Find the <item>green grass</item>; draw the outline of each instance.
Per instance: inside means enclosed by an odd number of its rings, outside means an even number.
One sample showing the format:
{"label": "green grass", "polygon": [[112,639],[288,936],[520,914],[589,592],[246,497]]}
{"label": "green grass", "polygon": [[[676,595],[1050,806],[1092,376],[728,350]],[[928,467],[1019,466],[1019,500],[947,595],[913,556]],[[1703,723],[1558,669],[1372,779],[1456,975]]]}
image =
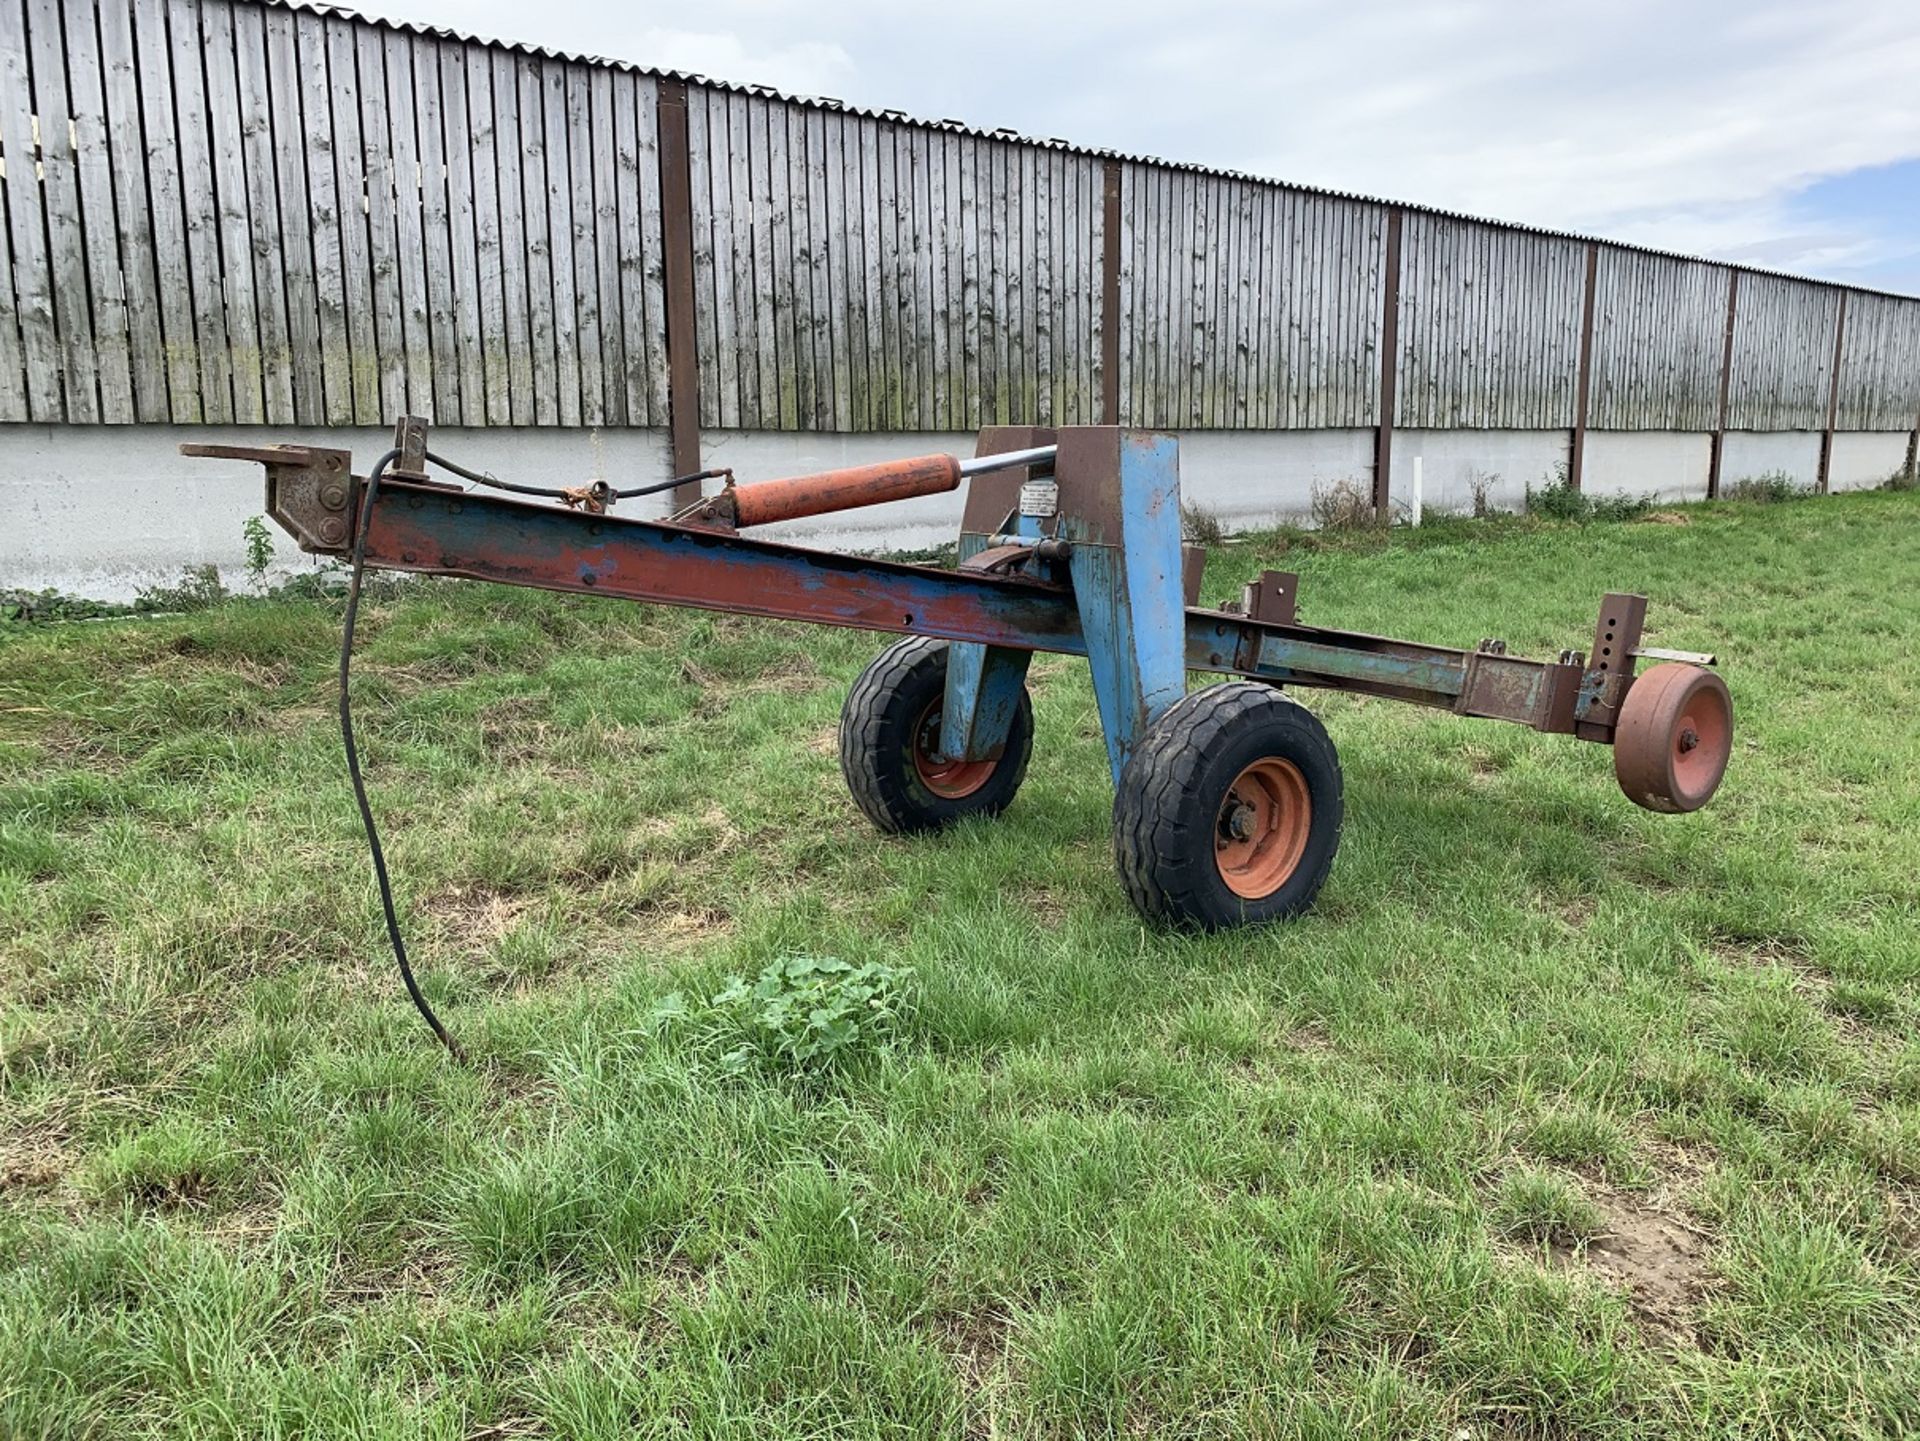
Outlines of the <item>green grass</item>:
{"label": "green grass", "polygon": [[[235,600],[195,616],[0,632],[0,1437],[1256,1436],[1846,1436],[1920,1431],[1920,496],[1866,493],[1791,505],[1690,509],[1681,524],[1474,523],[1217,551],[1208,593],[1224,598],[1262,564],[1302,570],[1304,618],[1464,646],[1496,633],[1527,654],[1586,644],[1603,589],[1649,593],[1652,644],[1719,651],[1740,715],[1735,763],[1717,803],[1693,818],[1645,815],[1618,795],[1605,749],[1380,702],[1310,696],[1343,752],[1349,805],[1344,847],[1316,913],[1289,927],[1200,939],[1144,929],[1110,873],[1107,771],[1083,667],[1040,659],[1033,772],[1001,821],[906,843],[870,834],[841,790],[832,746],[838,703],[877,638],[445,583],[383,591],[363,621],[361,736],[421,973],[476,1064],[450,1064],[406,1005],[386,952],[331,715],[337,608],[326,600]],[[722,991],[798,954],[843,961],[886,991],[888,1021],[808,1065]],[[1696,1238],[1663,1306],[1633,1280],[1637,1226]]]}

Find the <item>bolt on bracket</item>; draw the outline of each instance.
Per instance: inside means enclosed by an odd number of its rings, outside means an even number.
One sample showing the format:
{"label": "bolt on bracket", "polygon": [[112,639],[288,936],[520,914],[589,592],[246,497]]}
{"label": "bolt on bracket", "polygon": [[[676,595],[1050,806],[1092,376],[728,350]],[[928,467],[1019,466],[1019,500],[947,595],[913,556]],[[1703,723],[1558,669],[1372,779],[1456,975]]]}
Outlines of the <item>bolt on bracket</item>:
{"label": "bolt on bracket", "polygon": [[314,554],[341,555],[349,551],[353,519],[349,510],[356,490],[349,451],[306,446],[284,445],[251,447],[202,444],[181,445],[183,455],[241,460],[263,464],[267,475],[267,514],[297,539],[301,549]]}

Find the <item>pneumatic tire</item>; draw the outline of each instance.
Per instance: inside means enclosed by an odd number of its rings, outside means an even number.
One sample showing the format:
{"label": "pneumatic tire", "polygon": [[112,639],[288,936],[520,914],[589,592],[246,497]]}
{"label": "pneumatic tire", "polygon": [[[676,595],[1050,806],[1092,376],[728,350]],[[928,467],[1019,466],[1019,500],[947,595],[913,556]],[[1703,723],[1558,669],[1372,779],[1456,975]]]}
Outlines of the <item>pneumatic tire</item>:
{"label": "pneumatic tire", "polygon": [[840,766],[856,805],[881,831],[898,834],[938,830],[971,815],[996,816],[1010,804],[1025,775],[1032,746],[1032,705],[1024,686],[1001,756],[973,762],[947,760],[937,751],[948,661],[948,641],[913,636],[890,645],[864,671],[846,698],[839,726]]}
{"label": "pneumatic tire", "polygon": [[1308,710],[1266,685],[1236,680],[1195,691],[1160,716],[1126,764],[1113,807],[1116,867],[1132,902],[1147,919],[1210,930],[1295,916],[1311,905],[1330,871],[1344,818],[1343,784],[1337,753],[1323,726]]}

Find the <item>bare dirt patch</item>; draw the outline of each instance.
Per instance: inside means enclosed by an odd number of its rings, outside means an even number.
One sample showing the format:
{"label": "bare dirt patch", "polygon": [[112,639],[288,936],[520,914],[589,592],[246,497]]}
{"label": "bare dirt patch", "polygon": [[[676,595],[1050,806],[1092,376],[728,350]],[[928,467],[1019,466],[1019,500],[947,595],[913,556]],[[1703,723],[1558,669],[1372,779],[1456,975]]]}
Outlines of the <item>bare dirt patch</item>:
{"label": "bare dirt patch", "polygon": [[182,1210],[205,1210],[209,1208],[216,1186],[211,1178],[196,1168],[189,1168],[176,1174],[142,1179],[128,1188],[128,1196],[139,1208],[166,1213]]}
{"label": "bare dirt patch", "polygon": [[1044,929],[1056,930],[1065,922],[1072,908],[1070,899],[1055,889],[1045,886],[1036,886],[1021,893],[1020,902],[1029,912],[1036,923]]}
{"label": "bare dirt patch", "polygon": [[1009,1340],[1012,1324],[1011,1316],[992,1306],[946,1317],[937,1325],[937,1344],[953,1365],[963,1391],[975,1404],[971,1406],[967,1434],[982,1437],[998,1433],[980,1402],[997,1375],[1003,1374],[1009,1363]]}
{"label": "bare dirt patch", "polygon": [[1722,937],[1712,940],[1710,947],[1714,954],[1735,964],[1764,969],[1785,969],[1798,981],[1820,984],[1826,981],[1826,975],[1815,963],[1807,947],[1795,937],[1778,936],[1740,941]]}
{"label": "bare dirt patch", "polygon": [[532,903],[528,897],[500,892],[484,885],[453,888],[427,899],[421,908],[443,929],[449,939],[457,939],[468,951],[483,952],[509,934]]}
{"label": "bare dirt patch", "polygon": [[43,1136],[24,1135],[12,1137],[0,1137],[0,1193],[42,1191],[58,1186],[66,1177],[74,1164],[73,1157],[56,1141]]}
{"label": "bare dirt patch", "polygon": [[524,695],[504,698],[486,705],[478,717],[480,738],[491,764],[504,767],[548,758],[563,748],[551,720],[551,701],[545,696]]}
{"label": "bare dirt patch", "polygon": [[695,944],[729,931],[732,926],[731,916],[721,910],[703,907],[688,909],[672,908],[640,913],[648,917],[647,937],[650,941],[669,946]]}
{"label": "bare dirt patch", "polygon": [[1291,1030],[1285,1038],[1286,1046],[1297,1052],[1315,1055],[1329,1055],[1338,1050],[1324,1024],[1318,1021],[1309,1021]]}
{"label": "bare dirt patch", "polygon": [[1602,1217],[1599,1228],[1583,1247],[1552,1246],[1550,1253],[1557,1263],[1570,1267],[1583,1265],[1607,1281],[1625,1289],[1632,1312],[1653,1333],[1670,1341],[1693,1343],[1692,1312],[1709,1278],[1706,1238],[1677,1212],[1632,1194],[1588,1186],[1589,1197]]}
{"label": "bare dirt patch", "polygon": [[827,684],[827,679],[809,656],[796,652],[750,676],[715,675],[687,660],[682,660],[680,672],[683,681],[703,692],[693,707],[693,717],[697,720],[708,720],[722,714],[745,697],[766,694],[797,696],[817,690]]}
{"label": "bare dirt patch", "polygon": [[1597,902],[1593,896],[1586,894],[1575,894],[1558,898],[1550,903],[1552,909],[1569,928],[1582,932],[1588,927],[1597,911]]}
{"label": "bare dirt patch", "polygon": [[1682,1142],[1642,1132],[1636,1139],[1636,1147],[1646,1158],[1657,1175],[1652,1199],[1657,1208],[1678,1209],[1677,1190],[1698,1188],[1717,1162],[1719,1157],[1713,1147],[1703,1142]]}

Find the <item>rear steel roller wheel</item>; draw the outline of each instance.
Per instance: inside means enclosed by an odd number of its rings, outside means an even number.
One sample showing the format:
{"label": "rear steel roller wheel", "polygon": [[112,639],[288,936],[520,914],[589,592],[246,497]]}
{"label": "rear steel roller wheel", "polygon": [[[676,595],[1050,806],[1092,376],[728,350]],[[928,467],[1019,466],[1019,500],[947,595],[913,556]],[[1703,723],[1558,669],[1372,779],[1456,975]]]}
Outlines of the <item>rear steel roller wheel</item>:
{"label": "rear steel roller wheel", "polygon": [[1656,665],[1633,680],[1621,705],[1614,738],[1614,760],[1617,782],[1629,799],[1649,810],[1667,813],[1686,813],[1704,806],[1718,788],[1730,760],[1733,730],[1731,701],[1726,683],[1715,673],[1692,665],[1668,662]]}
{"label": "rear steel roller wheel", "polygon": [[1336,750],[1320,722],[1304,708],[1266,685],[1239,681],[1208,687],[1186,697],[1156,721],[1124,769],[1114,805],[1115,859],[1123,885],[1141,913],[1151,919],[1208,929],[1275,920],[1295,915],[1310,906],[1330,873],[1344,814],[1342,779]]}
{"label": "rear steel roller wheel", "polygon": [[916,636],[894,643],[873,660],[850,691],[839,724],[840,766],[856,805],[881,831],[898,834],[940,829],[970,815],[996,816],[1011,802],[1026,773],[1032,742],[1031,702],[1024,688],[1001,755],[973,761],[948,757],[941,748],[940,730],[947,672],[948,642]]}

